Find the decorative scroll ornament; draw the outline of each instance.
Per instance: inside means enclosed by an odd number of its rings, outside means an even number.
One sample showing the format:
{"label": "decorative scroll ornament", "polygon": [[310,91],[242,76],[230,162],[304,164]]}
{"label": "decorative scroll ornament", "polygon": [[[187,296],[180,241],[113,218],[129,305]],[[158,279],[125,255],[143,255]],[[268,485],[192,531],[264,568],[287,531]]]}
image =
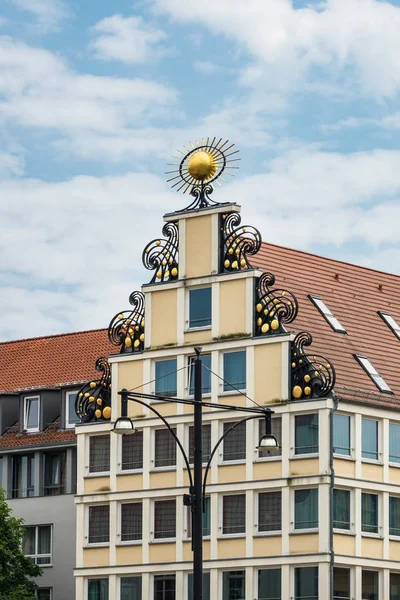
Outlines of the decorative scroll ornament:
{"label": "decorative scroll ornament", "polygon": [[295,296],[291,292],[281,289],[270,289],[275,283],[275,278],[273,274],[269,273],[263,273],[259,279],[256,285],[255,328],[255,336],[283,333],[286,331],[284,325],[295,320],[298,313],[298,302]]}
{"label": "decorative scroll ornament", "polygon": [[239,213],[234,212],[227,214],[223,214],[221,220],[221,264],[220,268],[221,272],[229,272],[252,268],[248,260],[248,255],[256,255],[260,249],[262,240],[260,232],[255,227],[249,226],[241,226],[241,217]]}
{"label": "decorative scroll ornament", "polygon": [[312,345],[312,335],[306,332],[302,332],[297,334],[291,345],[291,371],[292,393],[292,399],[296,399],[321,398],[327,396],[333,389],[335,382],[335,371],[331,364],[323,356],[304,354],[304,347]]}
{"label": "decorative scroll ornament", "polygon": [[96,370],[102,374],[100,379],[86,383],[82,386],[77,395],[75,403],[75,412],[82,422],[105,420],[109,420],[111,416],[111,370],[107,358],[101,357],[96,360]]}
{"label": "decorative scroll ornament", "polygon": [[157,239],[150,242],[145,248],[142,255],[142,262],[146,269],[155,271],[150,283],[157,281],[172,281],[178,279],[178,256],[179,234],[177,223],[167,222],[162,229],[162,233],[166,239]]}
{"label": "decorative scroll ornament", "polygon": [[114,316],[110,323],[108,330],[108,338],[113,345],[121,347],[120,353],[135,352],[143,351],[145,338],[144,331],[145,324],[144,317],[144,297],[143,293],[139,291],[135,291],[130,296],[129,301],[133,309],[125,311]]}

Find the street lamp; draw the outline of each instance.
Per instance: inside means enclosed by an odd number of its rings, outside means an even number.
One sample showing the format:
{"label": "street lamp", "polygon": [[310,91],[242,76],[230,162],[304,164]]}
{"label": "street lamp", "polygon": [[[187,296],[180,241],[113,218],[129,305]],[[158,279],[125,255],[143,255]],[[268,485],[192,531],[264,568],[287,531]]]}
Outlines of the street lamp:
{"label": "street lamp", "polygon": [[[191,507],[192,519],[193,580],[193,600],[203,600],[203,516],[205,492],[208,474],[212,460],[218,448],[227,435],[240,424],[249,420],[262,417],[266,418],[266,433],[261,437],[257,450],[269,450],[279,448],[278,442],[271,432],[271,415],[275,412],[268,408],[256,407],[242,407],[213,403],[202,400],[202,371],[201,348],[195,347],[196,357],[194,361],[194,400],[164,397],[162,399],[169,402],[186,404],[194,406],[194,458],[193,477],[191,470],[189,460],[181,442],[167,421],[153,405],[149,404],[146,400],[160,400],[160,396],[134,392],[123,389],[119,392],[121,396],[121,416],[115,422],[113,431],[118,434],[133,434],[137,431],[132,421],[128,416],[128,400],[134,401],[148,408],[159,417],[166,426],[175,440],[183,456],[188,473],[189,481],[189,494],[185,494],[183,498],[184,505]],[[206,466],[203,480],[202,435],[202,406],[214,408],[247,412],[253,414],[234,423],[220,438],[211,453]]]}

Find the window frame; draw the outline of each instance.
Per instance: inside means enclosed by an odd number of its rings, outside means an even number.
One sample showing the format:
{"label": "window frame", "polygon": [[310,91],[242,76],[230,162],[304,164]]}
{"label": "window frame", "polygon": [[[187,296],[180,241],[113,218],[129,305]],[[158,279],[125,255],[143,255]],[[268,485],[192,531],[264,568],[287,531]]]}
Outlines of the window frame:
{"label": "window frame", "polygon": [[[399,540],[400,536],[400,527],[398,528],[392,528],[390,524],[391,523],[390,518],[391,513],[390,509],[391,499],[392,498],[398,501],[399,505],[400,503],[400,495],[390,494],[389,492],[388,503],[388,511],[389,531],[389,538],[392,539]],[[398,529],[398,533],[391,533],[391,529]],[[400,509],[399,512],[400,514]],[[400,516],[399,519],[400,521]]]}
{"label": "window frame", "polygon": [[[187,397],[192,399],[194,396],[194,390],[191,394],[191,386],[192,370],[194,370],[194,361],[197,357],[194,355],[189,355],[187,358],[187,366],[188,370],[187,377]],[[211,397],[212,391],[212,383],[211,372],[210,374],[210,391],[205,391],[202,388],[202,397]],[[212,369],[212,352],[206,352],[200,356],[203,361],[205,356],[210,356],[210,369]],[[204,380],[202,376],[202,384]]]}
{"label": "window frame", "polygon": [[225,592],[224,588],[225,574],[230,573],[240,572],[243,573],[244,586],[244,590],[245,596],[241,599],[239,600],[244,600],[246,597],[246,569],[247,568],[238,566],[237,568],[225,569],[221,570],[221,577],[222,581],[221,582],[222,598],[224,598],[224,592]]}
{"label": "window frame", "polygon": [[67,390],[65,393],[64,405],[65,409],[65,429],[74,429],[76,424],[80,423],[80,420],[78,416],[77,418],[77,422],[75,423],[70,423],[69,420],[69,400],[70,396],[75,395],[76,397],[79,391],[78,389],[76,390]]}
{"label": "window frame", "polygon": [[369,572],[376,573],[377,579],[377,583],[378,597],[379,599],[380,593],[380,589],[381,581],[380,572],[378,569],[374,568],[365,567],[364,569],[362,566],[361,573],[361,594],[363,594],[363,573],[365,572]]}
{"label": "window frame", "polygon": [[[361,504],[360,509],[361,531],[361,536],[371,537],[376,538],[382,538],[382,497],[380,493],[376,493],[372,491],[368,490],[361,490]],[[376,496],[377,500],[377,519],[376,532],[363,530],[363,526],[362,517],[363,519],[362,500],[364,495]],[[371,525],[367,525],[367,527],[376,527]]]}
{"label": "window frame", "polygon": [[[138,429],[136,433],[132,435],[130,434],[124,434],[120,436],[121,440],[118,446],[119,461],[117,467],[118,465],[118,474],[124,475],[129,474],[142,473],[144,466],[144,429]],[[142,442],[142,467],[125,469],[123,467],[123,439],[127,440],[133,438],[139,434],[141,434]]]}
{"label": "window frame", "polygon": [[[352,442],[354,438],[354,429],[353,431],[354,423],[354,415],[350,413],[338,412],[335,411],[333,414],[333,422],[335,419],[335,417],[345,417],[349,419],[349,454],[344,454],[339,452],[335,452],[334,437],[332,438],[332,450],[334,457],[342,459],[354,460],[354,447],[352,446]],[[347,450],[347,448],[336,446],[338,448]],[[334,436],[334,428],[333,430],[333,436]],[[334,427],[334,421],[333,423],[333,429]]]}
{"label": "window frame", "polygon": [[269,566],[266,566],[258,567],[255,572],[255,589],[257,593],[257,598],[260,598],[260,573],[264,571],[279,571],[280,575],[280,585],[281,591],[279,599],[278,598],[274,598],[274,600],[282,600],[282,565],[273,565]]}
{"label": "window frame", "polygon": [[[274,536],[280,536],[282,533],[282,488],[276,488],[278,489],[270,488],[266,488],[262,490],[257,490],[255,499],[256,503],[255,510],[255,516],[257,520],[257,524],[255,530],[254,537]],[[270,494],[273,493],[280,493],[280,529],[271,529],[263,531],[260,531],[260,495],[265,494]]]}
{"label": "window frame", "polygon": [[[319,584],[319,564],[314,564],[310,563],[312,564],[301,564],[297,565],[297,564],[293,565],[293,588],[292,586],[293,593],[291,596],[291,600],[298,600],[300,597],[296,593],[296,570],[299,569],[311,568],[315,569],[316,567],[317,571],[318,582],[317,585],[317,594],[315,598],[315,600],[318,600],[319,594],[318,586]],[[306,598],[312,600],[314,600],[311,596],[307,596]]]}
{"label": "window frame", "polygon": [[[111,518],[110,503],[104,502],[100,502],[96,503],[91,503],[86,506],[86,533],[85,538],[86,542],[85,546],[90,548],[95,547],[108,547],[110,544],[111,531],[110,522]],[[98,542],[89,542],[90,520],[90,507],[102,507],[104,506],[108,507],[108,541]]]}
{"label": "window frame", "polygon": [[[191,456],[190,439],[190,430],[192,427],[194,431],[194,424],[190,422],[187,426],[187,439],[186,448],[188,460],[190,465],[193,466],[194,464],[194,457]],[[212,446],[212,421],[203,421],[202,426],[203,430],[202,431],[202,439],[204,440],[204,427],[210,427],[210,452],[209,457],[210,457],[213,449]],[[203,466],[207,465],[209,458],[205,459],[204,456],[205,456],[204,451],[202,455],[204,460],[202,462]],[[204,450],[204,441],[203,442],[203,452]],[[186,469],[186,464],[185,467]]]}
{"label": "window frame", "polygon": [[97,576],[91,576],[86,579],[86,593],[85,598],[88,598],[89,594],[89,582],[92,581],[107,581],[107,600],[110,600],[109,595],[109,577],[107,576],[101,576],[95,577]]}
{"label": "window frame", "polygon": [[[389,442],[388,457],[389,465],[392,466],[396,467],[400,467],[400,453],[399,456],[391,454],[390,452],[391,426],[398,426],[400,429],[400,422],[389,421],[389,428],[388,426],[389,432]],[[396,461],[391,460],[391,457],[399,460],[394,460]]]}
{"label": "window frame", "polygon": [[[177,496],[168,496],[166,497],[157,497],[152,499],[151,508],[151,523],[150,542],[151,544],[164,543],[176,542],[177,536],[178,525],[177,510]],[[166,502],[168,501],[170,502],[175,501],[175,536],[171,537],[156,537],[155,533],[155,517],[156,503],[161,502]]]}
{"label": "window frame", "polygon": [[[342,534],[352,534],[354,531],[353,507],[354,504],[353,499],[353,490],[346,488],[338,486],[334,486],[332,499],[333,501],[334,495],[335,490],[346,492],[349,494],[349,526],[347,529],[334,526],[335,519],[332,520],[333,526],[333,530]],[[333,516],[334,518],[334,511]]]}
{"label": "window frame", "polygon": [[[385,311],[377,311],[378,314],[389,328],[396,337],[396,338],[400,340],[400,326],[397,322],[395,318],[389,312]],[[391,320],[394,322],[396,326],[392,326],[394,325],[389,321]],[[389,317],[389,319],[386,318]]]}
{"label": "window frame", "polygon": [[140,599],[138,600],[141,600],[143,591],[143,579],[142,574],[122,574],[118,576],[117,594],[117,598],[122,599],[122,580],[125,579],[139,579],[140,581],[140,589],[141,587],[140,595]]}
{"label": "window frame", "polygon": [[[374,464],[382,464],[382,450],[381,452],[382,444],[382,423],[381,419],[367,416],[361,416],[361,461]],[[367,450],[363,450],[363,421],[374,421],[376,424],[376,435],[377,449],[376,453],[377,457],[373,458],[365,456],[363,456],[363,452],[370,452]]]}
{"label": "window frame", "polygon": [[[40,395],[34,395],[30,396],[23,396],[23,413],[24,419],[23,417],[24,429],[28,433],[34,433],[40,431],[41,413],[41,399]],[[38,423],[37,427],[32,427],[28,428],[28,418],[27,420],[28,415],[27,406],[28,402],[34,400],[38,400]]]}
{"label": "window frame", "polygon": [[[220,454],[220,460],[219,464],[222,466],[224,465],[245,464],[247,459],[247,421],[241,424],[244,428],[245,433],[244,448],[244,458],[234,459],[229,460],[224,457],[225,451],[225,445],[226,437],[222,442],[222,446]],[[241,418],[237,419],[233,419],[232,421],[226,420],[220,420],[220,437],[225,434],[225,424],[232,426],[233,424],[238,422],[242,420]],[[240,432],[239,426],[238,424],[228,435]]]}
{"label": "window frame", "polygon": [[[341,324],[339,320],[327,305],[323,299],[319,296],[315,294],[309,294],[308,297],[312,303],[330,326],[335,333],[340,333],[346,335],[347,331],[343,325]],[[318,305],[318,301],[322,303],[327,312],[324,312],[323,307]],[[337,326],[333,323],[337,322]]]}
{"label": "window frame", "polygon": [[[191,521],[191,508],[192,507],[188,506],[186,512],[185,510],[186,518],[185,516],[186,521],[184,522],[185,530],[184,529],[185,536],[185,540],[192,540]],[[211,536],[211,495],[206,495],[204,500],[207,500],[209,515],[210,526],[209,530],[210,530],[208,534],[204,534],[204,514],[208,511],[204,511],[203,516],[203,540],[209,540]]]}
{"label": "window frame", "polygon": [[[200,285],[198,286],[193,286],[187,290],[186,299],[186,311],[185,328],[185,332],[208,330],[212,329],[213,317],[213,285]],[[210,324],[198,326],[191,326],[190,311],[190,297],[192,291],[202,290],[203,289],[210,289],[211,297],[210,323]]]}
{"label": "window frame", "polygon": [[[319,440],[320,427],[319,418],[319,410],[313,411],[308,411],[302,412],[295,414],[294,413],[292,417],[291,430],[291,438],[293,441],[293,447],[291,448],[292,454],[290,458],[293,459],[315,458],[319,456],[320,447]],[[297,446],[296,445],[296,417],[303,417],[311,415],[317,415],[318,421],[318,447],[317,451],[306,453],[296,453]],[[304,446],[307,447],[312,447],[310,446]]]}
{"label": "window frame", "polygon": [[[87,455],[87,459],[86,472],[85,477],[97,477],[107,475],[109,475],[111,470],[111,438],[110,440],[111,431],[107,431],[105,432],[89,434],[87,437],[87,449],[86,447]],[[105,437],[108,436],[110,441],[109,442],[109,469],[101,471],[90,471],[90,460],[91,454],[90,449],[91,443],[90,439],[97,437]]]}
{"label": "window frame", "polygon": [[156,578],[165,578],[169,577],[174,579],[175,585],[175,600],[176,600],[176,594],[177,590],[176,583],[176,572],[167,572],[165,573],[156,573],[152,574],[151,579],[151,590],[152,592],[150,600],[154,600],[155,596],[155,584]]}
{"label": "window frame", "polygon": [[[143,542],[143,499],[133,500],[124,500],[118,503],[117,522],[117,540],[116,545],[141,545]],[[141,504],[142,508],[141,537],[137,539],[122,540],[122,505],[130,505],[132,504]]]}
{"label": "window frame", "polygon": [[[151,461],[150,472],[170,471],[174,471],[177,469],[178,455],[178,450],[176,441],[173,436],[169,429],[165,426],[159,426],[152,428],[151,432],[152,444],[151,442],[152,453],[152,457]],[[168,439],[170,438],[174,444],[175,452],[175,464],[165,465],[156,465],[156,431],[160,431],[160,430],[168,432]],[[171,427],[177,435],[177,425],[173,424]]]}
{"label": "window frame", "polygon": [[[152,395],[156,396],[156,398],[152,398],[150,402],[155,404],[159,403],[168,402],[163,399],[163,395],[167,398],[173,398],[177,397],[178,393],[178,359],[176,355],[171,357],[163,357],[155,358],[152,362],[151,368],[153,384],[152,385]],[[156,363],[167,362],[168,361],[175,361],[176,365],[175,373],[176,379],[176,394],[167,394],[157,393],[156,388]],[[174,370],[169,373],[174,374]]]}
{"label": "window frame", "polygon": [[[220,523],[219,528],[220,534],[218,537],[222,539],[243,538],[247,536],[246,529],[246,504],[247,502],[246,493],[241,491],[236,492],[226,493],[220,494],[219,503],[219,515]],[[228,533],[224,533],[224,498],[231,497],[235,496],[240,496],[244,498],[245,511],[244,526],[244,531],[238,532]]]}
{"label": "window frame", "polygon": [[[320,526],[320,512],[319,499],[320,501],[319,492],[319,487],[314,485],[309,486],[303,486],[292,490],[292,519],[291,534],[318,533]],[[296,528],[296,492],[303,491],[310,491],[312,490],[316,490],[317,496],[317,525],[314,527],[300,528]]]}
{"label": "window frame", "polygon": [[49,600],[52,600],[53,598],[53,588],[51,587],[40,587],[36,589],[36,598],[39,599],[39,595],[38,592],[43,591],[49,591],[50,593]]}
{"label": "window frame", "polygon": [[[35,554],[23,554],[26,556],[31,558],[33,562],[42,568],[53,567],[53,524],[48,523],[46,524],[24,525],[23,524],[22,529],[35,529]],[[39,541],[38,530],[42,527],[50,527],[50,553],[40,554],[38,552],[38,547]],[[50,557],[50,563],[38,563],[37,560],[38,557]]]}
{"label": "window frame", "polygon": [[[364,371],[382,394],[389,394],[393,395],[393,392],[390,387],[382,376],[377,370],[367,356],[363,355],[353,354],[355,359]],[[383,387],[379,384],[377,380],[382,380],[387,389]],[[366,361],[367,365],[362,361]],[[373,376],[376,374],[376,377]],[[369,370],[368,365],[370,368]]]}
{"label": "window frame", "polygon": [[[247,375],[248,358],[247,355],[247,347],[241,347],[239,348],[234,348],[224,351],[220,351],[220,368],[219,372],[222,373],[222,380],[219,384],[219,389],[218,396],[224,396],[241,395],[246,394],[247,386],[248,386]],[[225,375],[225,356],[229,354],[234,354],[243,353],[245,360],[245,375],[246,379],[245,383],[245,387],[233,387],[229,382],[225,383],[227,381]],[[225,385],[227,385],[229,389],[225,389]]]}

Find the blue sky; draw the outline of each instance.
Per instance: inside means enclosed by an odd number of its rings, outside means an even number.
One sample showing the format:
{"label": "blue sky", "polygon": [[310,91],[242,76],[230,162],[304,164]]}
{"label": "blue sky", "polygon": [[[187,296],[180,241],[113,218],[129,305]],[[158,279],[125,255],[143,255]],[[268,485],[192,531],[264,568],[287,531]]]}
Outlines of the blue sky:
{"label": "blue sky", "polygon": [[201,0],[164,0],[79,2],[75,0],[3,0],[0,12],[0,266],[2,309],[0,317],[0,339],[11,339],[106,326],[113,315],[127,305],[129,293],[150,278],[141,265],[142,247],[160,232],[163,212],[185,207],[186,199],[169,190],[164,173],[170,155],[192,139],[216,135],[230,140],[240,148],[242,161],[235,180],[218,193],[218,200],[239,202],[245,222],[257,224],[266,240],[399,274],[400,166],[400,1],[352,0],[303,1],[277,0]]}

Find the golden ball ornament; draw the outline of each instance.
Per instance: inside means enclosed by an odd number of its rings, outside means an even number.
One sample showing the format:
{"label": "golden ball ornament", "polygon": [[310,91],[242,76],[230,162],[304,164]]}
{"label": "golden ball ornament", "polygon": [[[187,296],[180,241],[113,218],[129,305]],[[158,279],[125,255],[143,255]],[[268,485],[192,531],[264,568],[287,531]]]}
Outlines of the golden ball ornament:
{"label": "golden ball ornament", "polygon": [[258,318],[257,321],[257,325],[259,328],[262,324],[262,318]]}
{"label": "golden ball ornament", "polygon": [[306,395],[310,395],[311,393],[311,388],[308,386],[307,385],[304,389],[305,396]]}
{"label": "golden ball ornament", "polygon": [[300,386],[294,386],[294,387],[292,391],[293,397],[297,399],[300,398],[302,394],[302,390]]}
{"label": "golden ball ornament", "polygon": [[273,319],[275,320],[272,320],[271,325],[272,330],[276,331],[279,327],[279,321],[277,319]]}
{"label": "golden ball ornament", "polygon": [[158,246],[161,244],[160,240],[156,240],[155,245]]}
{"label": "golden ball ornament", "polygon": [[172,267],[171,274],[174,278],[175,277],[178,275],[178,270],[175,266],[173,269]]}
{"label": "golden ball ornament", "polygon": [[269,330],[269,325],[268,323],[264,323],[261,328],[262,333],[267,333]]}
{"label": "golden ball ornament", "polygon": [[259,302],[256,306],[256,310],[257,312],[261,312],[262,308],[262,304],[260,303]]}
{"label": "golden ball ornament", "polygon": [[97,409],[95,412],[95,416],[96,418],[100,418],[102,414],[100,409]]}
{"label": "golden ball ornament", "polygon": [[96,402],[98,406],[101,406],[102,404],[102,400],[101,398],[97,398],[97,401]]}
{"label": "golden ball ornament", "polygon": [[190,175],[195,179],[199,181],[205,181],[212,178],[215,174],[217,169],[216,162],[214,156],[209,152],[202,150],[192,154],[189,159],[188,164],[188,170]]}
{"label": "golden ball ornament", "polygon": [[309,382],[311,378],[310,379],[310,374],[309,376],[308,374],[304,376],[304,381],[308,383]]}
{"label": "golden ball ornament", "polygon": [[95,388],[96,387],[96,383],[94,382],[90,382],[90,388]]}
{"label": "golden ball ornament", "polygon": [[89,396],[89,400],[90,402],[94,402],[95,398],[94,396]]}
{"label": "golden ball ornament", "polygon": [[143,342],[144,342],[145,337],[143,333],[140,335],[140,341]]}
{"label": "golden ball ornament", "polygon": [[156,275],[157,279],[161,279],[162,277],[162,271],[158,271]]}
{"label": "golden ball ornament", "polygon": [[231,248],[229,248],[228,252],[231,256],[234,252],[235,251]]}
{"label": "golden ball ornament", "polygon": [[236,261],[232,262],[232,267],[233,269],[237,269],[238,267],[238,263],[239,262]]}
{"label": "golden ball ornament", "polygon": [[124,315],[122,314],[118,314],[118,317],[116,317],[120,320],[123,320],[124,319]]}
{"label": "golden ball ornament", "polygon": [[110,419],[111,415],[111,407],[107,406],[103,409],[103,418],[108,419],[106,420]]}
{"label": "golden ball ornament", "polygon": [[245,259],[241,259],[240,263],[242,267],[245,267],[246,265],[246,261]]}
{"label": "golden ball ornament", "polygon": [[132,345],[132,341],[130,337],[126,337],[125,340],[125,347],[130,348]]}
{"label": "golden ball ornament", "polygon": [[138,346],[139,348],[140,342],[137,338],[134,343],[134,347],[137,348]]}
{"label": "golden ball ornament", "polygon": [[229,260],[225,260],[224,262],[224,266],[225,268],[229,268],[230,266],[230,262]]}
{"label": "golden ball ornament", "polygon": [[90,393],[86,392],[84,395],[86,398],[90,396]]}
{"label": "golden ball ornament", "polygon": [[294,368],[296,367],[296,363],[294,362],[292,362],[292,366],[291,364],[292,368]]}

